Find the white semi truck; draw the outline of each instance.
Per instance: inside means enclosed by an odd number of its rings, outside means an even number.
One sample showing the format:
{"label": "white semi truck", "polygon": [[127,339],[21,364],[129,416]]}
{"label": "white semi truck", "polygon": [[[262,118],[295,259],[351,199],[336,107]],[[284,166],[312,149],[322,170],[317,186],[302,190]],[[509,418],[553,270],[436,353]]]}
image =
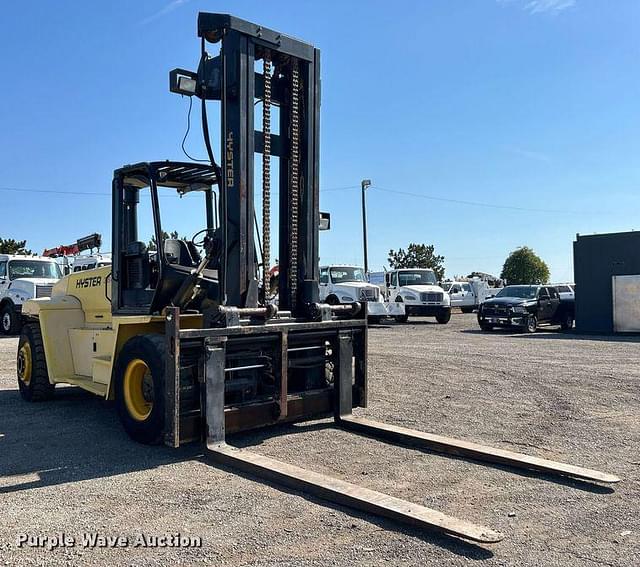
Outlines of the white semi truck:
{"label": "white semi truck", "polygon": [[57,262],[53,258],[33,256],[0,254],[0,334],[9,335],[20,333],[22,318],[21,312],[23,303],[32,298],[50,297],[53,286],[62,276],[62,272]]}
{"label": "white semi truck", "polygon": [[346,265],[320,266],[320,283],[319,288],[320,300],[333,305],[344,304],[356,302],[367,302],[367,317],[372,322],[378,322],[385,317],[403,318],[405,314],[404,305],[400,303],[385,301],[378,286],[367,282],[364,270],[358,266]]}
{"label": "white semi truck", "polygon": [[405,310],[405,315],[395,317],[399,321],[404,322],[408,321],[410,315],[434,316],[439,324],[445,324],[449,322],[451,314],[450,296],[438,285],[436,276],[433,270],[420,268],[394,269],[385,273],[384,295],[387,301],[392,302],[403,303]]}

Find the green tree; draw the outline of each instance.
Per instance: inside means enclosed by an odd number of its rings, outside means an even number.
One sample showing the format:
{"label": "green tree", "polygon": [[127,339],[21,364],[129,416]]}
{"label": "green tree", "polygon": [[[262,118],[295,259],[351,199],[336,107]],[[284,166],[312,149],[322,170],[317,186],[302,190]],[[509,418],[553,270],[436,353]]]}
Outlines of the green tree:
{"label": "green tree", "polygon": [[[157,251],[157,243],[155,235],[153,235],[148,243],[147,247],[149,251]],[[163,236],[163,240],[170,239],[178,239],[178,232],[173,230],[170,234],[162,230]],[[186,237],[182,239],[186,241]]]}
{"label": "green tree", "polygon": [[504,264],[500,277],[508,284],[544,284],[548,282],[549,278],[549,269],[546,263],[529,247],[523,246],[515,250],[509,255]]}
{"label": "green tree", "polygon": [[33,251],[26,249],[26,240],[18,241],[11,239],[6,239],[0,238],[0,253],[6,254],[27,255],[31,255]]}
{"label": "green tree", "polygon": [[432,269],[439,282],[443,280],[445,271],[444,266],[445,257],[435,254],[435,249],[433,245],[418,244],[410,243],[406,251],[401,248],[397,251],[389,250],[388,259],[389,264],[392,269],[409,268],[425,268]]}

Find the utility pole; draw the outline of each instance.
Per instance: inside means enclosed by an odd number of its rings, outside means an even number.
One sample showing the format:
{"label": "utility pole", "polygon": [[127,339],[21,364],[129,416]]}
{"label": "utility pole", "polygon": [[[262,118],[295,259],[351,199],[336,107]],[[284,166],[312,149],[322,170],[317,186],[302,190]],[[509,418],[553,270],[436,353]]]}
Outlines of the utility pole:
{"label": "utility pole", "polygon": [[367,179],[363,179],[361,183],[362,193],[362,215],[363,237],[364,259],[364,265],[365,277],[368,277],[368,261],[367,238],[366,210],[366,198],[365,194],[367,188],[371,186],[371,180]]}

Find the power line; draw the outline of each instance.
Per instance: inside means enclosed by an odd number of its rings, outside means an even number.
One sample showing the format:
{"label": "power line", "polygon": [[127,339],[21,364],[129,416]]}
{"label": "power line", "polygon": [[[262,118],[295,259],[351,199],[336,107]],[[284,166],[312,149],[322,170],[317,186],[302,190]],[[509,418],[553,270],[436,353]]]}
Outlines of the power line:
{"label": "power line", "polygon": [[52,190],[36,189],[30,189],[11,187],[0,187],[0,191],[6,191],[28,193],[43,193],[50,194],[73,195],[102,196],[110,196],[110,193],[96,192],[65,191]]}
{"label": "power line", "polygon": [[[554,209],[548,209],[495,204],[491,203],[439,197],[412,192],[392,189],[381,187],[373,184],[371,188],[391,194],[417,198],[433,201],[469,206],[506,210],[552,214],[587,215],[593,215],[596,213],[584,211],[577,211]],[[111,193],[104,192],[82,191],[66,191],[42,189],[36,189],[12,187],[0,187],[0,191],[27,193],[84,196],[111,196]],[[346,191],[347,190],[360,189],[360,185],[349,185],[351,186],[332,187],[320,190],[321,193]],[[604,211],[599,211],[598,214],[611,214]]]}
{"label": "power line", "polygon": [[[511,210],[523,212],[532,212],[556,214],[591,215],[595,213],[584,211],[577,211],[553,209],[545,209],[513,206],[509,205],[501,205],[489,203],[454,199],[443,197],[436,197],[428,195],[404,191],[389,189],[374,185],[372,185],[372,188],[392,194],[408,196],[429,200],[463,205],[497,209],[506,210]],[[597,213],[602,215],[602,212]]]}

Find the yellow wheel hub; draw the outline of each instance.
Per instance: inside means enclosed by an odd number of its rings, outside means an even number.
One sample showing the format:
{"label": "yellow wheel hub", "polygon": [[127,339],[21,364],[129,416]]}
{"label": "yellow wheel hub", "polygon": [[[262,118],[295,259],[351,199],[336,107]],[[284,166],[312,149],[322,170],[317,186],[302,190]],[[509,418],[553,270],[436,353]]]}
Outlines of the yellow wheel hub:
{"label": "yellow wheel hub", "polygon": [[18,377],[25,385],[29,385],[32,375],[32,353],[30,343],[26,342],[19,349],[17,361],[17,367]]}
{"label": "yellow wheel hub", "polygon": [[125,371],[123,386],[125,405],[130,416],[137,421],[143,421],[149,417],[153,407],[153,383],[150,369],[146,363],[140,359],[133,359],[128,365]]}

